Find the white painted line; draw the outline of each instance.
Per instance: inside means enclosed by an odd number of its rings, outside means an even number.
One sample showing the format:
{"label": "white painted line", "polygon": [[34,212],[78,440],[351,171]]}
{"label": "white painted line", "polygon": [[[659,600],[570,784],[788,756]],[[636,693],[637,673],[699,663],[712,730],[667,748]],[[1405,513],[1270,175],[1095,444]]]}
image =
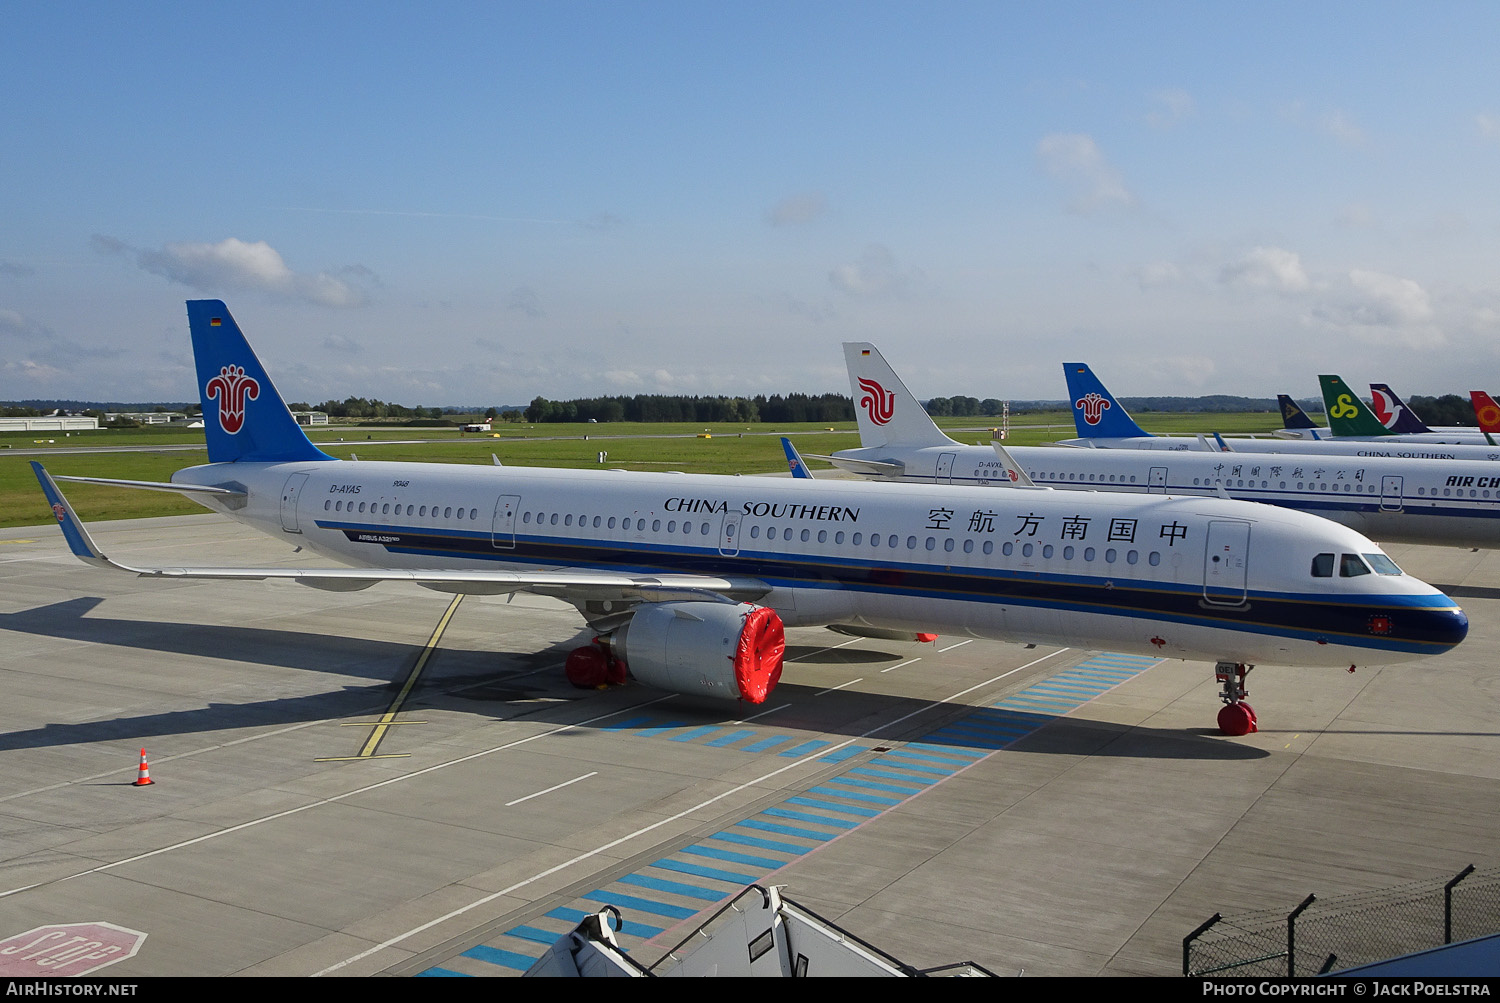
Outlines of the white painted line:
{"label": "white painted line", "polygon": [[792,703],[787,703],[765,710],[758,714],[742,719],[737,723],[747,723],[791,707]]}
{"label": "white painted line", "polygon": [[825,652],[837,650],[850,644],[856,643],[864,638],[852,637],[849,639],[839,644],[821,648],[794,659],[788,659],[787,662],[794,662],[820,654]]}
{"label": "white painted line", "polygon": [[504,806],[509,807],[559,790],[578,782],[598,775],[598,771],[593,771],[565,782],[512,801],[506,802]]}
{"label": "white painted line", "polygon": [[882,674],[912,664],[921,660],[921,658],[917,657],[887,668],[880,670]]}
{"label": "white painted line", "polygon": [[863,677],[858,677],[836,686],[825,689],[814,694],[814,696],[820,696],[837,691],[863,681]]}
{"label": "white painted line", "polygon": [[941,653],[946,652],[962,646],[971,643],[973,639],[967,639],[937,650]]}
{"label": "white painted line", "polygon": [[576,729],[676,697],[676,693],[607,713],[575,724],[565,725],[525,738],[361,787],[286,810],[234,825],[193,838],[57,878],[0,891],[0,899],[37,887],[110,870],[117,867],[208,841],[272,821],[299,814],[310,809],[340,802],[355,796],[514,748],[548,737]]}

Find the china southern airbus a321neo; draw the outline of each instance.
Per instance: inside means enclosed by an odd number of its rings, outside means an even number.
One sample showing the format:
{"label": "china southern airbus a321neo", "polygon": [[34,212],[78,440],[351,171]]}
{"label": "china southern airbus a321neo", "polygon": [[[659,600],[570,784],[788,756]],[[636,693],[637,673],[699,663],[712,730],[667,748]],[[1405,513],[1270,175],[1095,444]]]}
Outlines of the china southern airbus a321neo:
{"label": "china southern airbus a321neo", "polygon": [[[1071,645],[1220,662],[1226,681],[1221,726],[1234,735],[1252,730],[1256,719],[1243,698],[1243,672],[1259,661],[1312,667],[1391,663],[1429,657],[1457,645],[1468,632],[1466,615],[1443,593],[1399,571],[1372,541],[1349,529],[1302,513],[1224,499],[1039,492],[767,478],[334,460],[308,442],[221,301],[187,303],[211,463],[178,471],[169,482],[135,486],[183,492],[210,508],[347,566],[319,568],[131,567],[103,555],[44,469],[34,467],[73,552],[85,561],[157,578],[286,579],[325,589],[353,590],[392,580],[452,593],[538,592],[571,601],[601,637],[568,660],[629,673],[646,684],[686,693],[762,702],[782,674],[783,624],[941,632],[1019,642]],[[1361,572],[1324,573],[1328,563]]]}

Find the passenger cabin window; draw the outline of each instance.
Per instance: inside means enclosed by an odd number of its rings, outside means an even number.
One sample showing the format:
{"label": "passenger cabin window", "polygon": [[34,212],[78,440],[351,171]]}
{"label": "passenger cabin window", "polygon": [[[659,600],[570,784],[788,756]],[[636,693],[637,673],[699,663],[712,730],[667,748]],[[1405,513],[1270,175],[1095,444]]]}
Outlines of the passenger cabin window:
{"label": "passenger cabin window", "polygon": [[1312,577],[1327,578],[1332,577],[1333,573],[1335,555],[1331,553],[1323,553],[1315,556],[1312,561],[1311,572]]}
{"label": "passenger cabin window", "polygon": [[1340,561],[1340,577],[1355,577],[1371,573],[1369,568],[1359,556],[1354,554],[1342,554]]}

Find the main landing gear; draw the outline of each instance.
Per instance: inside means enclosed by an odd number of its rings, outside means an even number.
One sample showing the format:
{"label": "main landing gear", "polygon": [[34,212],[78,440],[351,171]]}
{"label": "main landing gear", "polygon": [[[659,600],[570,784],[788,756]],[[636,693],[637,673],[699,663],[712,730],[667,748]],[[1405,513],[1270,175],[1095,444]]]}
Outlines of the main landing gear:
{"label": "main landing gear", "polygon": [[603,638],[596,637],[591,644],[573,650],[566,659],[565,674],[570,683],[576,687],[588,689],[600,689],[613,685],[619,685],[625,683],[627,671],[625,663],[612,652]]}
{"label": "main landing gear", "polygon": [[1223,685],[1219,696],[1226,705],[1220,710],[1217,720],[1222,735],[1239,736],[1258,731],[1256,714],[1251,706],[1243,701],[1246,694],[1245,677],[1255,666],[1247,664],[1221,661],[1216,663],[1214,669],[1216,681]]}

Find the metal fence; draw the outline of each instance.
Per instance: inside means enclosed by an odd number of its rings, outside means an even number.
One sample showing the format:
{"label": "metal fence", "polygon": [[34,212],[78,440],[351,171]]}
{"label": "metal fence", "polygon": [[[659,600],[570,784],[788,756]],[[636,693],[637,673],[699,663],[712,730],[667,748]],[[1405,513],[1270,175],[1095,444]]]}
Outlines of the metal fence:
{"label": "metal fence", "polygon": [[1477,872],[1472,865],[1448,881],[1433,880],[1324,899],[1310,895],[1291,911],[1266,911],[1229,918],[1217,914],[1183,939],[1183,974],[1194,977],[1265,977],[1308,976],[1360,966],[1500,931],[1500,868]]}

